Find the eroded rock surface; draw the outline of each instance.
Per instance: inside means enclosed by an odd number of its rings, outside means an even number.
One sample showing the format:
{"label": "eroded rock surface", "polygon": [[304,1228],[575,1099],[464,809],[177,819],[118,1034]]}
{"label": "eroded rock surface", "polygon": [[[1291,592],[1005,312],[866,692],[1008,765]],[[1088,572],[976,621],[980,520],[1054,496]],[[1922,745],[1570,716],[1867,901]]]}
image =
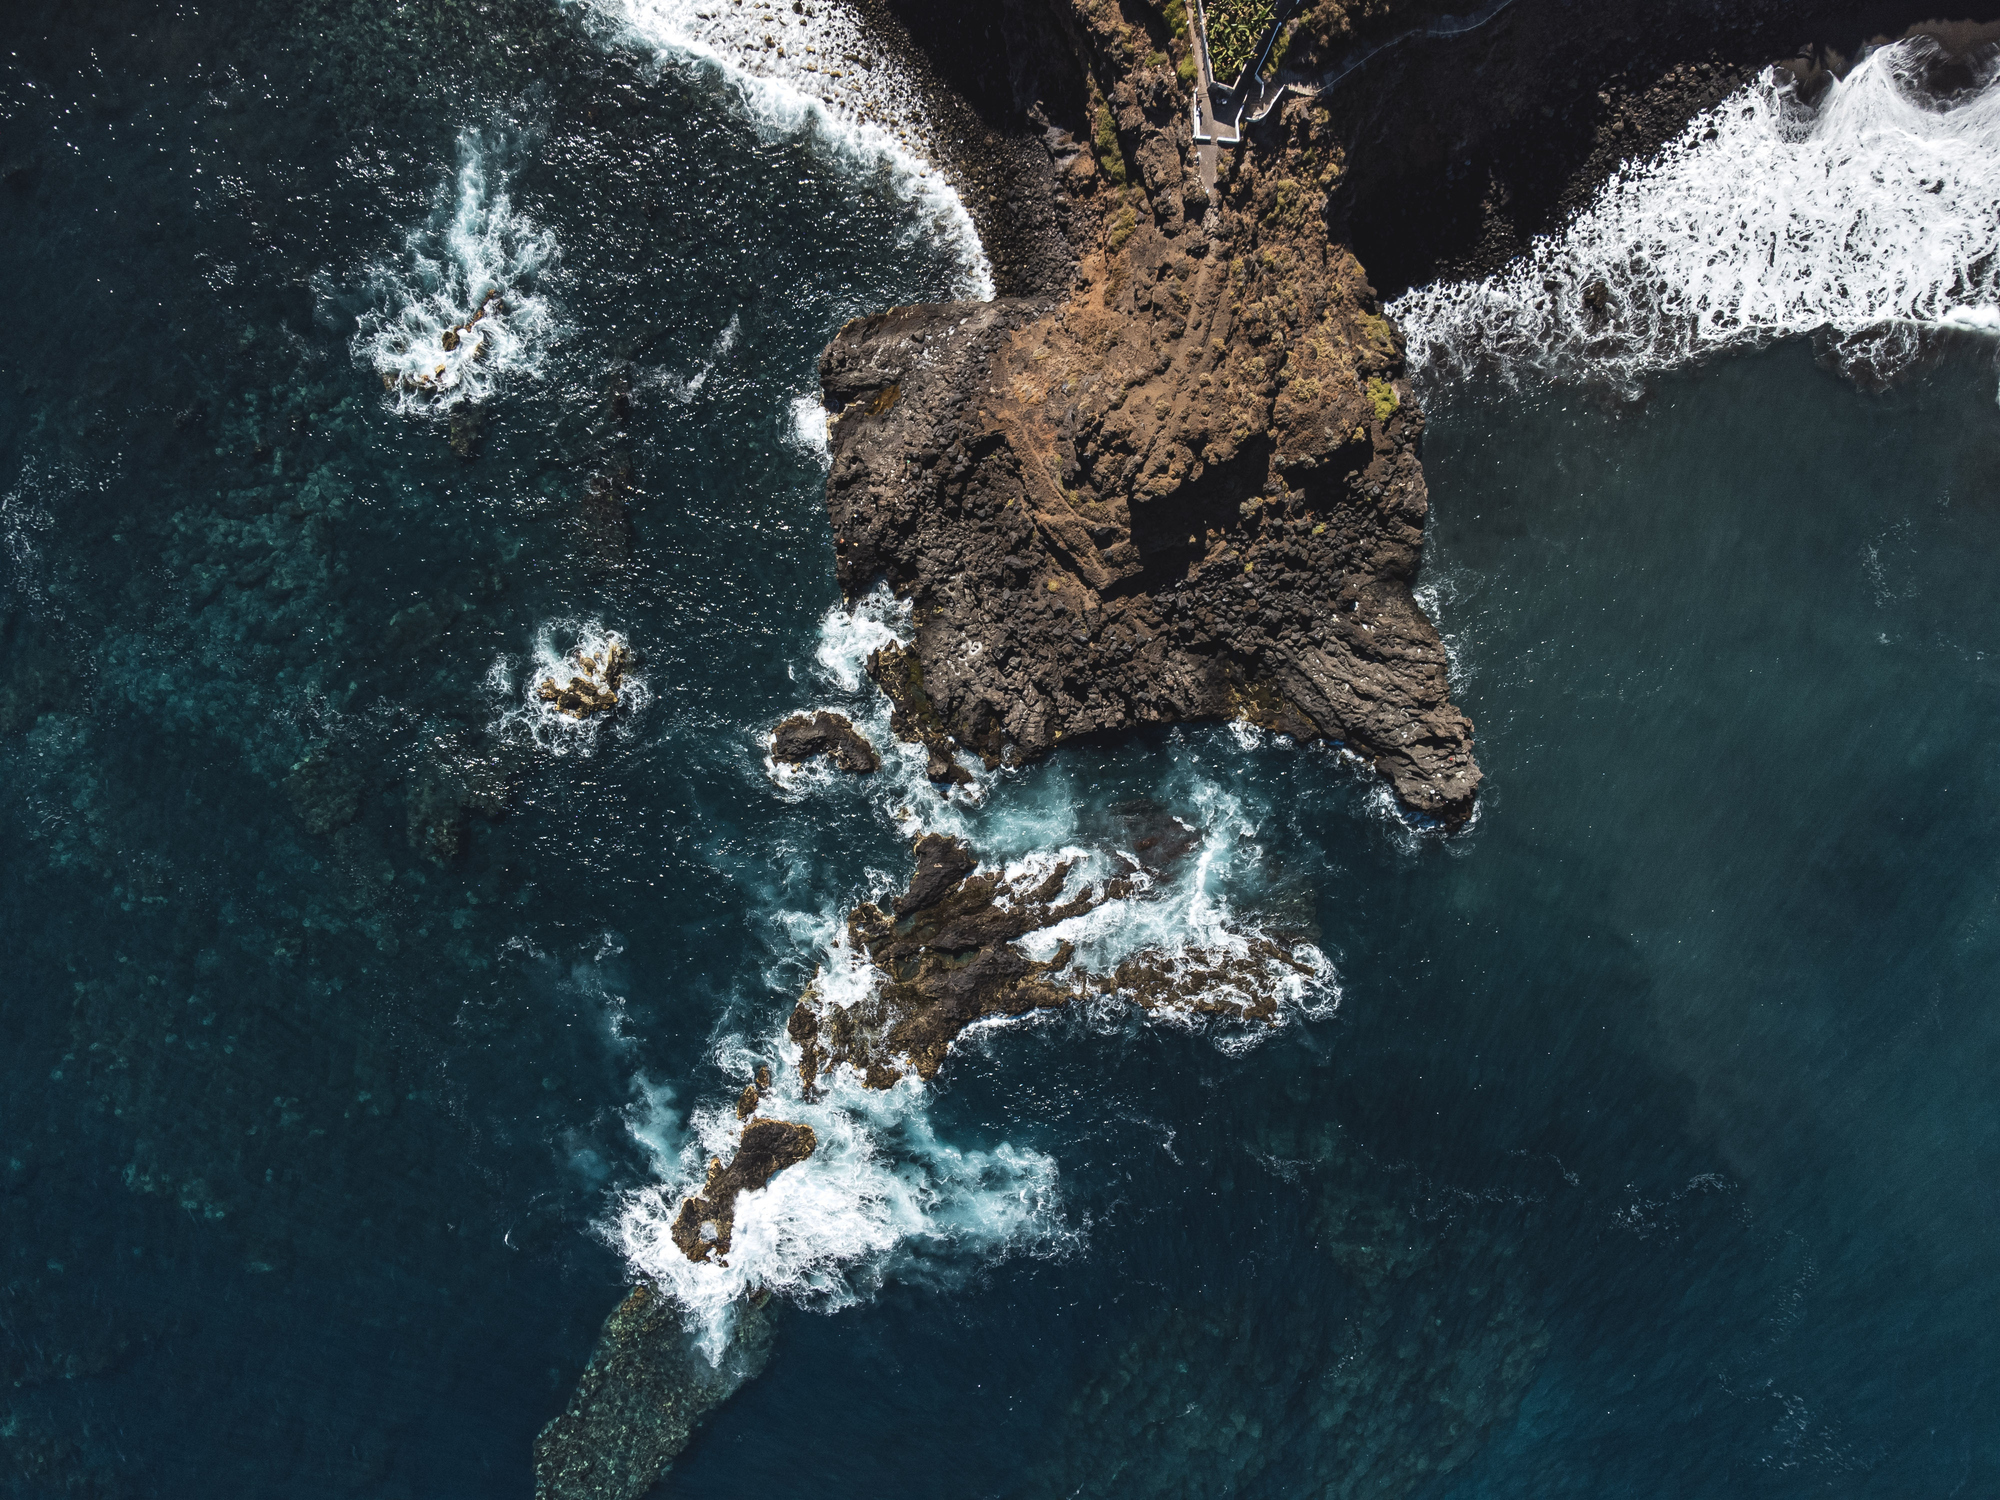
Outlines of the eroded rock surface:
{"label": "eroded rock surface", "polygon": [[1423,426],[1405,377],[1401,347],[1356,260],[1329,232],[1328,201],[1345,159],[1322,109],[1288,103],[1268,146],[1226,156],[1212,194],[1202,179],[1163,13],[1130,1],[1072,8],[1084,120],[1045,131],[1077,271],[1066,295],[893,309],[847,324],[821,358],[823,399],[835,414],[828,496],[842,590],[854,599],[883,577],[914,604],[912,647],[878,654],[870,670],[898,706],[898,732],[932,747],[934,773],[947,776],[953,744],[998,763],[1041,755],[1066,737],[1169,722],[1240,717],[1298,737],[1340,740],[1372,761],[1408,806],[1450,825],[1467,817],[1479,781],[1468,719],[1450,702],[1443,644],[1413,597],[1428,502],[1416,448]]}
{"label": "eroded rock surface", "polygon": [[809,1126],[781,1120],[757,1119],[745,1126],[733,1156],[726,1165],[718,1158],[711,1159],[704,1190],[684,1201],[671,1229],[674,1242],[690,1260],[725,1262],[732,1243],[735,1203],[739,1193],[761,1189],[780,1171],[809,1157],[817,1146],[816,1135]]}
{"label": "eroded rock surface", "polygon": [[910,1073],[929,1082],[960,1035],[977,1021],[1057,1008],[1092,994],[1117,995],[1148,1009],[1167,1008],[1243,1021],[1272,1022],[1278,1017],[1280,987],[1287,979],[1316,972],[1270,938],[1246,937],[1240,951],[1189,947],[1172,952],[1145,951],[1123,959],[1112,973],[1092,973],[1076,964],[1070,944],[1058,944],[1047,959],[1034,959],[1018,944],[1021,938],[1125,898],[1194,848],[1199,835],[1187,834],[1177,847],[1132,857],[1130,876],[1113,876],[1064,896],[1073,866],[1059,863],[1040,874],[1010,878],[1000,870],[982,870],[967,844],[950,836],[926,833],[915,845],[916,870],[907,889],[886,912],[872,902],[857,907],[847,919],[850,941],[879,971],[880,981],[866,997],[844,1007],[827,1001],[817,983],[807,988],[788,1022],[788,1035],[800,1047],[799,1075],[808,1092],[833,1068],[850,1067],[869,1087],[888,1088]]}
{"label": "eroded rock surface", "polygon": [[821,711],[816,713],[794,715],[781,723],[774,732],[772,753],[775,760],[791,764],[802,764],[821,755],[827,756],[838,769],[857,774],[869,774],[880,768],[880,759],[872,744],[843,715]]}
{"label": "eroded rock surface", "polygon": [[973,873],[977,863],[962,840],[930,833],[916,843],[917,870],[907,892],[894,903],[893,915],[868,902],[848,916],[849,936],[883,973],[883,982],[866,998],[844,1008],[823,1002],[816,988],[807,989],[787,1027],[801,1049],[800,1073],[808,1089],[823,1070],[842,1064],[853,1068],[872,1087],[888,1087],[911,1070],[926,1081],[933,1077],[957,1035],[978,1019],[1064,1005],[1077,994],[1077,984],[1049,978],[1070,963],[1067,946],[1045,961],[1030,959],[1013,940],[1090,909],[1102,898],[1090,891],[1058,903],[1070,867],[1058,866],[1031,887],[1013,888],[1000,872]]}

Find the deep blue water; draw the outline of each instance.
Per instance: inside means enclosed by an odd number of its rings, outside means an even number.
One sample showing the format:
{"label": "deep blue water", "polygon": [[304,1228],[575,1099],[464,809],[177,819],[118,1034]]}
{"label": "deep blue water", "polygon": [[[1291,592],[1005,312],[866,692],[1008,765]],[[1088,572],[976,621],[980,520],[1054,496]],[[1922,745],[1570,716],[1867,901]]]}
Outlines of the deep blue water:
{"label": "deep blue water", "polygon": [[[0,1466],[14,1495],[526,1495],[533,1434],[559,1410],[628,1274],[607,1235],[692,1110],[733,1093],[727,1046],[765,1047],[812,971],[824,922],[907,871],[897,783],[773,782],[759,735],[799,706],[867,707],[818,664],[835,598],[818,460],[795,415],[823,341],[854,313],[948,294],[957,266],[890,181],[811,133],[762,128],[712,71],[644,67],[564,11],[369,10],[17,11],[0,96],[0,277],[12,293],[0,384]],[[1450,841],[1414,834],[1337,758],[1207,727],[1061,753],[952,816],[990,858],[1118,839],[1177,814],[1226,852],[1216,888],[1249,920],[1322,950],[1339,988],[1261,1043],[1111,1013],[980,1035],[947,1065],[923,1118],[953,1148],[1040,1154],[1058,1185],[1032,1236],[921,1242],[853,1269],[853,1306],[784,1309],[770,1368],[718,1411],[666,1485],[670,1494],[983,1495],[1972,1495],[2000,1490],[1993,1342],[2000,1331],[2000,1112],[1994,1107],[2000,824],[2000,422],[1990,366],[1961,354],[1881,395],[1856,391],[1796,343],[1664,378],[1643,404],[1466,389],[1437,404],[1425,454],[1435,507],[1428,568],[1489,779],[1476,825]],[[558,249],[509,280],[550,322],[495,379],[479,458],[455,457],[441,413],[395,410],[355,337],[443,247],[465,168]],[[578,621],[622,630],[642,654],[650,704],[561,755],[508,728],[539,634],[567,646]],[[633,471],[630,543],[585,502],[594,474]]]}

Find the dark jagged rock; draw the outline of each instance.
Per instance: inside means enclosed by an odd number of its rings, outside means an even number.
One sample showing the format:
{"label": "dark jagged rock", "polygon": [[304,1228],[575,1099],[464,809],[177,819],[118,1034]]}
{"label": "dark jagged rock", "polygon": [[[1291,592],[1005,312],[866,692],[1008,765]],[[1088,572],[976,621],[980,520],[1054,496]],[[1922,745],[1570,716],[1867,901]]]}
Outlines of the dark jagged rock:
{"label": "dark jagged rock", "polygon": [[712,1366],[683,1326],[678,1308],[652,1287],[641,1284],[608,1316],[590,1361],[562,1414],[541,1431],[534,1444],[535,1500],[636,1500],[654,1487],[687,1444],[701,1418],[762,1371],[770,1356],[774,1324],[767,1298],[754,1299],[740,1308],[734,1337],[721,1362]]}
{"label": "dark jagged rock", "polygon": [[1277,140],[1230,159],[1211,190],[1190,139],[1188,95],[1171,59],[1179,43],[1156,10],[1140,5],[1052,4],[1060,25],[1037,34],[1043,53],[1067,37],[1067,65],[1042,57],[1035,75],[1063,97],[1013,99],[1022,119],[1041,119],[1040,149],[1061,201],[1075,269],[1064,293],[892,310],[850,322],[821,356],[821,390],[834,420],[828,495],[840,585],[854,599],[883,577],[914,606],[915,641],[872,658],[870,673],[896,706],[896,732],[931,749],[934,774],[950,778],[954,745],[996,764],[1040,756],[1066,737],[1190,720],[1244,718],[1296,737],[1343,741],[1373,762],[1408,806],[1452,825],[1468,815],[1479,780],[1467,718],[1450,702],[1442,642],[1412,596],[1428,503],[1416,448],[1423,426],[1404,375],[1401,347],[1352,255],[1328,234],[1328,196],[1342,169],[1341,146],[1310,107],[1286,106]]}
{"label": "dark jagged rock", "polygon": [[738,1099],[736,1109],[739,1120],[748,1118],[760,1105],[763,1093],[771,1087],[771,1074],[768,1066],[760,1065],[752,1082],[746,1085]]}
{"label": "dark jagged rock", "polygon": [[853,1068],[870,1087],[888,1088],[910,1070],[932,1079],[959,1033],[982,1018],[1064,1005],[1079,992],[1076,982],[1060,983],[1049,977],[1068,966],[1072,954],[1066,945],[1047,961],[1032,960],[1015,946],[1014,939],[1091,909],[1101,898],[1089,890],[1066,902],[1055,904],[1070,871],[1064,864],[1029,888],[1015,888],[998,871],[975,875],[976,862],[965,844],[949,836],[929,834],[916,843],[917,873],[890,915],[869,902],[848,916],[849,936],[885,975],[871,995],[845,1008],[824,1003],[810,987],[788,1022],[788,1033],[801,1048],[800,1077],[809,1090],[822,1072],[841,1064]]}
{"label": "dark jagged rock", "polygon": [[[1277,1019],[1279,984],[1315,971],[1269,938],[1250,938],[1239,952],[1193,948],[1133,955],[1107,975],[1075,967],[1071,946],[1061,943],[1047,960],[1030,958],[1017,940],[1135,893],[1135,881],[1117,876],[1062,899],[1073,867],[1060,863],[1042,874],[1009,880],[1002,871],[981,872],[968,845],[950,836],[926,833],[915,844],[916,871],[888,913],[868,902],[848,915],[849,940],[879,970],[879,982],[868,996],[844,1007],[826,1002],[815,981],[800,998],[788,1023],[788,1036],[800,1047],[799,1073],[809,1094],[829,1070],[848,1066],[870,1087],[889,1088],[909,1073],[930,1081],[966,1028],[981,1020],[1058,1008],[1089,994],[1119,996],[1142,1007],[1262,1023]],[[1132,856],[1134,866],[1156,875],[1184,857],[1198,837],[1175,825],[1180,837],[1167,847],[1157,835],[1143,840]]]}
{"label": "dark jagged rock", "polygon": [[791,764],[802,764],[820,755],[827,755],[838,769],[857,774],[870,774],[880,767],[880,758],[873,746],[844,716],[825,711],[800,714],[783,721],[774,732],[772,753],[775,760]]}
{"label": "dark jagged rock", "polygon": [[731,1161],[726,1166],[719,1157],[711,1160],[703,1192],[684,1200],[671,1229],[673,1241],[691,1261],[724,1261],[731,1247],[736,1197],[741,1193],[763,1188],[776,1173],[809,1157],[818,1143],[810,1126],[779,1120],[759,1119],[745,1126]]}
{"label": "dark jagged rock", "polygon": [[928,752],[926,774],[930,781],[954,785],[970,785],[975,778],[955,758],[950,734],[937,715],[923,686],[921,663],[916,652],[893,643],[870,654],[866,670],[892,703],[891,727],[900,739],[924,745]]}

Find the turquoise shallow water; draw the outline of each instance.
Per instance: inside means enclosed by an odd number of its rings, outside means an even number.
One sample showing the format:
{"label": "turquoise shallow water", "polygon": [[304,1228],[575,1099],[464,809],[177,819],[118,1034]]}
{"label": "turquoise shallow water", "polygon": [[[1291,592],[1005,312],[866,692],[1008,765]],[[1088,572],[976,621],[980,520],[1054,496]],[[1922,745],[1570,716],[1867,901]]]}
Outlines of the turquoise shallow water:
{"label": "turquoise shallow water", "polygon": [[[525,1495],[532,1434],[558,1410],[627,1274],[611,1243],[628,1193],[673,1173],[691,1112],[740,1084],[730,1049],[766,1046],[847,904],[904,876],[903,784],[774,783],[758,735],[801,705],[867,706],[820,658],[834,596],[818,459],[796,416],[824,338],[854,311],[945,294],[962,271],[894,186],[811,134],[760,129],[712,72],[644,69],[561,14],[429,15],[393,48],[331,10],[300,49],[296,13],[248,8],[177,21],[137,6],[82,31],[55,13],[11,22],[0,261],[17,301],[0,375],[0,920],[9,958],[0,987],[0,1464],[12,1494]],[[1794,343],[1663,378],[1639,405],[1466,388],[1436,403],[1425,455],[1435,507],[1427,572],[1490,780],[1477,823],[1449,842],[1412,833],[1335,757],[1209,727],[1066,751],[950,816],[993,859],[1192,826],[1234,920],[1323,952],[1333,973],[1263,1042],[1108,1013],[981,1035],[949,1064],[929,1105],[870,1136],[929,1226],[845,1265],[851,1305],[784,1308],[771,1367],[720,1410],[675,1471],[671,1492],[1016,1495],[1975,1495],[2000,1483],[1992,1424],[2000,1155],[1993,1102],[2000,419],[1989,366],[1967,351],[1883,395],[1858,392]],[[355,334],[451,254],[452,225],[495,226],[486,243],[550,320],[496,376],[480,458],[454,457],[440,416],[395,411]],[[567,647],[573,621],[622,630],[641,653],[649,704],[590,745],[523,735],[521,683],[541,632]],[[630,544],[584,503],[593,474],[633,466]],[[951,1151],[1035,1164],[966,1186]],[[1043,1194],[1013,1232],[994,1217],[1025,1182]],[[468,162],[487,189],[458,217]]]}

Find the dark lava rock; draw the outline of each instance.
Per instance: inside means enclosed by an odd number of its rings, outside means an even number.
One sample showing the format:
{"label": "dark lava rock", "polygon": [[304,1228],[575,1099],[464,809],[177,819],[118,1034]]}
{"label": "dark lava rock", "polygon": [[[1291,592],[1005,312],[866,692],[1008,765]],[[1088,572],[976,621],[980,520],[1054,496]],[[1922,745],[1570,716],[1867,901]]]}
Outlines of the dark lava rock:
{"label": "dark lava rock", "polygon": [[796,715],[781,723],[774,732],[772,753],[775,760],[791,764],[802,764],[820,755],[828,755],[838,769],[857,774],[870,774],[880,767],[880,758],[871,743],[842,715],[822,711]]}
{"label": "dark lava rock", "polygon": [[1081,991],[1075,982],[1059,983],[1048,977],[1068,966],[1072,951],[1065,945],[1048,961],[1031,960],[1013,944],[1016,938],[1092,909],[1100,898],[1090,890],[1065,903],[1055,904],[1070,868],[1061,865],[1031,888],[1015,888],[996,872],[975,875],[976,861],[962,840],[930,833],[916,843],[918,868],[906,893],[894,903],[894,916],[871,903],[858,907],[847,919],[851,939],[884,973],[885,980],[870,997],[844,1008],[822,1002],[815,986],[807,989],[788,1024],[788,1034],[801,1047],[800,1078],[810,1090],[821,1072],[843,1064],[856,1070],[870,1087],[887,1088],[912,1068],[924,1080],[932,1079],[959,1033],[980,1018],[1065,1005]]}
{"label": "dark lava rock", "polygon": [[740,1193],[763,1188],[776,1173],[809,1157],[817,1146],[816,1135],[809,1126],[780,1120],[758,1119],[745,1126],[734,1155],[726,1167],[719,1157],[711,1160],[703,1192],[684,1201],[672,1227],[673,1241],[691,1261],[703,1261],[712,1257],[723,1262],[731,1246],[735,1200]]}

